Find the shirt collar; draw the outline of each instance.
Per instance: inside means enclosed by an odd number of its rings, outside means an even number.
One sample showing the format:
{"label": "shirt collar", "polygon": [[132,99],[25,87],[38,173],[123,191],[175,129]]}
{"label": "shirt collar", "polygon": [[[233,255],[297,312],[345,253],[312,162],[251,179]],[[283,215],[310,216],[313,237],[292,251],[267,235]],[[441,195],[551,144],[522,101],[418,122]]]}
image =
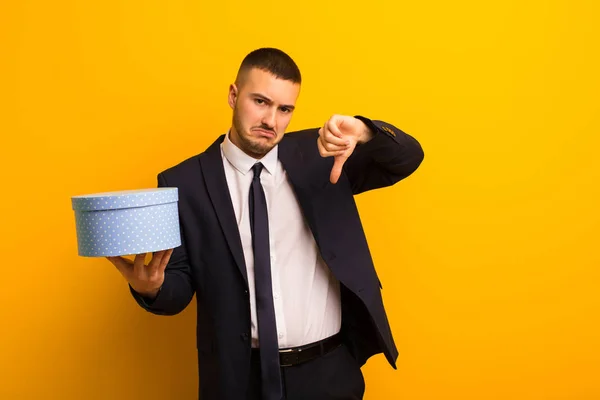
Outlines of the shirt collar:
{"label": "shirt collar", "polygon": [[259,160],[254,158],[246,154],[229,139],[229,135],[230,131],[228,131],[221,146],[224,154],[227,159],[231,164],[235,168],[245,176],[257,162],[263,163],[264,169],[270,174],[274,176],[278,158],[278,144]]}

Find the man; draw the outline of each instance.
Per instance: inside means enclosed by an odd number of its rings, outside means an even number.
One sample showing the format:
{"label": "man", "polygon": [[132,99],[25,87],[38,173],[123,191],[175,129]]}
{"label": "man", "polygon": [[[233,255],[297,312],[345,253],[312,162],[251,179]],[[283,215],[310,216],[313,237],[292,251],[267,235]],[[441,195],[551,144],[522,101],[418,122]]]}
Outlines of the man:
{"label": "man", "polygon": [[142,308],[159,315],[173,315],[182,311],[197,294],[197,341],[201,399],[207,400],[274,399],[362,399],[366,387],[360,368],[370,356],[383,352],[394,369],[397,353],[383,305],[379,283],[352,195],[396,183],[413,173],[424,159],[418,141],[390,124],[359,117],[333,115],[321,128],[283,134],[289,124],[300,89],[301,75],[294,61],[281,50],[265,48],[252,51],[242,62],[235,83],[230,85],[228,101],[233,110],[232,127],[204,152],[158,174],[158,186],[178,187],[182,246],[154,253],[149,265],[144,265],[145,254],[137,255],[133,262],[120,257],[108,257],[128,281],[133,295]]}

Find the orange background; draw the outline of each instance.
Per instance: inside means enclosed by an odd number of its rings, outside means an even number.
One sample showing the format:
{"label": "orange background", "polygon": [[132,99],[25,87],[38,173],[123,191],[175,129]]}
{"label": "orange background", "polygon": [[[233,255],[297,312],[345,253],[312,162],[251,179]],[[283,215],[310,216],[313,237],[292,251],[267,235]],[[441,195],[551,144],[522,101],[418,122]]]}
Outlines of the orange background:
{"label": "orange background", "polygon": [[445,400],[600,400],[600,255],[592,249],[598,242],[600,87],[598,4],[591,1],[421,2],[349,1],[262,2],[29,0],[4,0],[0,6],[0,111],[2,194],[0,309],[0,399],[196,399],[195,303],[175,318],[150,315],[136,305],[119,273],[105,260],[78,257],[70,195],[156,186],[156,173],[206,148],[231,123],[226,92],[244,55],[262,45],[282,48],[298,62],[305,80],[290,130],[319,126],[333,113],[364,115],[388,121],[417,137],[426,151],[425,161],[415,174],[396,186],[356,197],[383,286],[384,299],[400,353],[396,372],[378,354],[363,369],[367,382],[366,399]]}

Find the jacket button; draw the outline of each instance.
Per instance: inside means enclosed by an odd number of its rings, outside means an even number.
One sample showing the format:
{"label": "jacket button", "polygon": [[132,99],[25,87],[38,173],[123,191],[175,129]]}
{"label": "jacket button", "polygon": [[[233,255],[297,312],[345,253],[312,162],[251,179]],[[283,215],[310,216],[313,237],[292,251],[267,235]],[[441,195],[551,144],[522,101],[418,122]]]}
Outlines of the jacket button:
{"label": "jacket button", "polygon": [[248,333],[242,333],[240,336],[242,341],[247,341],[249,336]]}

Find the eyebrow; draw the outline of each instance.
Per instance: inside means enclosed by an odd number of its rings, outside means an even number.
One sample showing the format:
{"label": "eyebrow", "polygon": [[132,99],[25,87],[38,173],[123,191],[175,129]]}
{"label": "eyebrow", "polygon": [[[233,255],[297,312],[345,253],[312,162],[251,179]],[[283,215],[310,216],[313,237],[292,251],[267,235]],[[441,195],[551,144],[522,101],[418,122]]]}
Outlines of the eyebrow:
{"label": "eyebrow", "polygon": [[[264,95],[259,93],[250,93],[251,96],[257,97],[262,99],[267,102],[271,103],[273,102],[272,99],[271,99]],[[295,106],[291,105],[284,105],[286,104],[280,106],[283,107],[293,110],[295,110]]]}

